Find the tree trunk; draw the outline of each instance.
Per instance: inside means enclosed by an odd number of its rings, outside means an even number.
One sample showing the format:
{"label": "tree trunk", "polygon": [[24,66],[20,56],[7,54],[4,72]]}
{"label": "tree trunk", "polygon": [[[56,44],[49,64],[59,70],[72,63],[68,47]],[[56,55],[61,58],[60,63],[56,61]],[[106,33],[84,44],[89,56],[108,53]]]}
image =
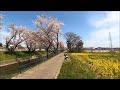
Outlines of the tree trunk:
{"label": "tree trunk", "polygon": [[32,49],[32,52],[35,52],[36,49]]}
{"label": "tree trunk", "polygon": [[29,52],[32,50],[30,48],[26,48],[28,49],[28,53]]}
{"label": "tree trunk", "polygon": [[47,57],[48,59],[49,55],[47,54],[49,54],[48,49],[49,48],[46,49]]}
{"label": "tree trunk", "polygon": [[58,32],[57,34],[57,46],[56,53],[58,53],[58,44],[59,46],[58,39]]}

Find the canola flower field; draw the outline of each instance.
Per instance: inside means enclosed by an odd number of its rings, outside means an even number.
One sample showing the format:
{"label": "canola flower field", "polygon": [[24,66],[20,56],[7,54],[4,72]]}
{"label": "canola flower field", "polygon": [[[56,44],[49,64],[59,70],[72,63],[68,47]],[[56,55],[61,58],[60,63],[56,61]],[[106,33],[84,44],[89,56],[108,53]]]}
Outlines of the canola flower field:
{"label": "canola flower field", "polygon": [[67,61],[67,60],[63,63],[60,73],[58,77],[58,79],[120,79],[120,53],[71,53],[69,54],[70,60]]}

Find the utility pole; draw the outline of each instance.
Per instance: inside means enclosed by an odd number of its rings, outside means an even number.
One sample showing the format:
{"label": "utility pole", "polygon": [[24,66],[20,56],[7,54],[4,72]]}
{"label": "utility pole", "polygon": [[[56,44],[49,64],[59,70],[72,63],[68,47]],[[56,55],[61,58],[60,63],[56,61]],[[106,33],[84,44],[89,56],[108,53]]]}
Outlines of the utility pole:
{"label": "utility pole", "polygon": [[109,38],[111,51],[111,53],[113,49],[111,48],[113,48],[112,43],[112,41],[110,29],[110,24],[108,22],[109,34]]}
{"label": "utility pole", "polygon": [[111,52],[112,50],[112,44],[111,33],[109,31],[109,36],[110,42]]}
{"label": "utility pole", "polygon": [[[108,22],[109,35],[109,37],[110,45],[109,43],[111,50],[112,52],[112,38],[111,37],[110,26]],[[107,18],[106,13],[104,11],[105,18]]]}

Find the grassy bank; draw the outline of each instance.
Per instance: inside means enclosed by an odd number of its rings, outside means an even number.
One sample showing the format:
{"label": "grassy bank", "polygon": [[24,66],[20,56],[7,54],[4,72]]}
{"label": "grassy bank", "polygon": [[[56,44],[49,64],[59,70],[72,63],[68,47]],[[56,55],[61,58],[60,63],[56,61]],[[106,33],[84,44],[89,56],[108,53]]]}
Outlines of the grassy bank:
{"label": "grassy bank", "polygon": [[[16,76],[21,72],[22,73],[28,70],[29,70],[35,66],[44,62],[55,56],[55,54],[53,53],[49,53],[49,58],[48,59],[45,57],[41,58],[41,60],[39,60],[39,62],[32,64],[27,66],[21,70],[18,70],[14,72],[6,73],[8,74],[3,73],[2,75],[0,72],[0,79],[10,79],[15,76]],[[27,52],[17,52],[16,54],[12,55],[7,54],[3,52],[1,52],[2,54],[0,55],[4,55],[5,58],[6,56],[5,61],[8,55],[9,58],[7,59],[10,60],[12,59],[10,58],[15,59],[15,57],[20,58],[24,58],[29,56],[30,57],[33,55],[43,55],[46,53],[44,52],[29,52],[31,53]],[[13,71],[14,71],[14,70],[13,69]]]}
{"label": "grassy bank", "polygon": [[60,74],[58,75],[58,79],[116,79],[120,78],[120,53],[72,53],[68,56],[70,56],[70,60],[66,61],[65,60],[60,71]]}
{"label": "grassy bank", "polygon": [[38,65],[48,60],[46,57],[45,59],[41,59],[38,63],[35,63],[31,65],[29,65],[24,68],[20,70],[16,70],[14,73],[14,71],[6,74],[5,72],[5,74],[3,73],[1,74],[0,72],[0,79],[12,79],[12,77],[16,76],[23,73],[28,70],[29,70]]}
{"label": "grassy bank", "polygon": [[58,79],[83,79],[92,78],[90,79],[96,78],[95,75],[90,69],[87,64],[83,63],[82,62],[77,60],[77,59],[72,60],[74,59],[66,61],[65,60],[60,71],[60,74],[58,75]]}
{"label": "grassy bank", "polygon": [[11,60],[15,60],[17,58],[25,58],[38,55],[40,56],[45,54],[45,52],[43,51],[30,52],[24,51],[17,51],[13,54],[9,54],[6,52],[4,52],[0,51],[0,61]]}

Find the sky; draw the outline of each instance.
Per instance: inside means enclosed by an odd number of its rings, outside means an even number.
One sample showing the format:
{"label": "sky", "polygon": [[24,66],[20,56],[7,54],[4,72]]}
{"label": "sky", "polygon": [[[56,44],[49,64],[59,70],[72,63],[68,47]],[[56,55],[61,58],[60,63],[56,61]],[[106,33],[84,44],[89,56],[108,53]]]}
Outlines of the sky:
{"label": "sky", "polygon": [[[36,29],[36,27],[33,23],[32,21],[35,20],[37,15],[41,15],[42,14],[55,17],[56,18],[64,23],[64,26],[61,27],[62,32],[64,33],[69,32],[73,32],[78,35],[80,36],[84,43],[84,47],[110,47],[109,34],[110,31],[111,33],[112,43],[113,47],[119,47],[119,22],[120,18],[119,13],[118,11],[0,11],[0,14],[4,15],[4,17],[2,20],[3,24],[3,28],[1,31],[1,41],[4,45],[5,41],[5,37],[8,36],[7,28],[9,23],[14,23],[19,26],[23,26],[27,28],[27,29],[34,30]],[[63,35],[61,35],[59,39],[64,41],[66,47],[66,41]]]}

